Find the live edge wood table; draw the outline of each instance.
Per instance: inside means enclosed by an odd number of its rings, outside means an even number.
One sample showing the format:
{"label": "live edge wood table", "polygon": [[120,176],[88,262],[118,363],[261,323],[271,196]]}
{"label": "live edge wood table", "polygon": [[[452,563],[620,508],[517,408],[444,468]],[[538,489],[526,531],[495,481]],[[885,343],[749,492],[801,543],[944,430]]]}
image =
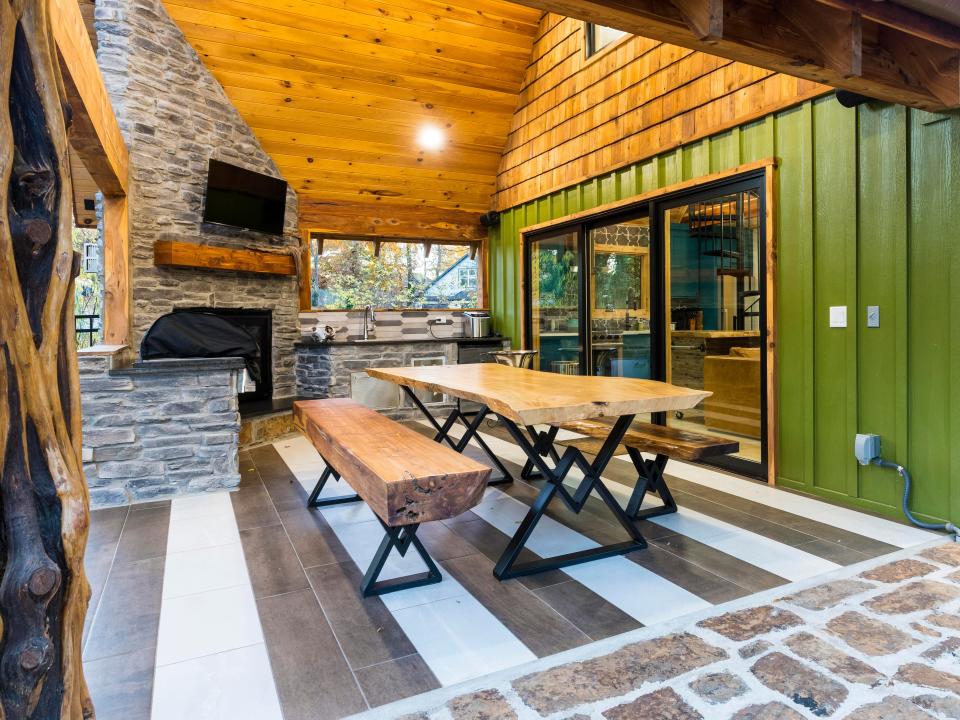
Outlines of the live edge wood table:
{"label": "live edge wood table", "polygon": [[[369,376],[400,385],[409,397],[416,398],[414,390],[430,390],[478,403],[483,407],[471,421],[461,418],[466,426],[466,433],[456,442],[448,435],[458,418],[454,413],[441,425],[421,402],[415,403],[437,431],[434,441],[446,442],[460,453],[477,433],[485,416],[495,413],[531,463],[547,481],[494,568],[494,575],[501,580],[546,571],[646,548],[645,539],[602,481],[602,474],[637,414],[691,409],[711,393],[674,386],[663,382],[619,377],[568,376],[483,362],[479,364],[366,369]],[[551,502],[558,496],[573,511],[579,513],[594,490],[631,538],[627,541],[525,563],[515,562]],[[555,427],[565,423],[603,417],[616,418],[591,464],[579,448],[566,446],[562,457],[552,452],[555,431],[536,429],[537,424]],[[585,476],[572,494],[562,483],[575,465]]]}

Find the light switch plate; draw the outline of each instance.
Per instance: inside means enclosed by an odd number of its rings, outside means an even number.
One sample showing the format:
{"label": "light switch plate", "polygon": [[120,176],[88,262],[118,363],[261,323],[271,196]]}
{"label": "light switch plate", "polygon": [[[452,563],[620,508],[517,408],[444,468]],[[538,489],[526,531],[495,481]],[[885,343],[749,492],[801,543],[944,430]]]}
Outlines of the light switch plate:
{"label": "light switch plate", "polygon": [[880,310],[879,306],[867,306],[866,310],[867,316],[867,328],[876,328],[880,327]]}
{"label": "light switch plate", "polygon": [[847,306],[831,306],[829,316],[830,328],[843,328],[847,327]]}

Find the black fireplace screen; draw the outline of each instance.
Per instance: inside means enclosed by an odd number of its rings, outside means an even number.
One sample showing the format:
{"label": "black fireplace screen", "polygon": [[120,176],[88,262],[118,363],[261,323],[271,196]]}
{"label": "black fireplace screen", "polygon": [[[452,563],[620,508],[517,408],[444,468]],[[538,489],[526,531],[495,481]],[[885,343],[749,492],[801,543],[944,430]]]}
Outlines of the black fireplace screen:
{"label": "black fireplace screen", "polygon": [[140,353],[142,359],[239,357],[244,359],[248,372],[260,388],[263,382],[260,345],[253,333],[236,323],[210,312],[192,311],[178,311],[158,318],[147,332],[142,340]]}

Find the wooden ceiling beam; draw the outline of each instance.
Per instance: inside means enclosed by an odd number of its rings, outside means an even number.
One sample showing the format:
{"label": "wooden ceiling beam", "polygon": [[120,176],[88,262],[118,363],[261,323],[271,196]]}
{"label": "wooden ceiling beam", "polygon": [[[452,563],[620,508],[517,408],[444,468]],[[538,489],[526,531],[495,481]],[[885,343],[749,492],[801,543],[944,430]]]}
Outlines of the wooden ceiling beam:
{"label": "wooden ceiling beam", "polygon": [[814,2],[798,2],[794,0],[778,0],[777,9],[812,46],[817,48],[829,68],[847,77],[858,77],[862,75],[863,44],[861,16],[857,13]]}
{"label": "wooden ceiling beam", "polygon": [[[848,50],[841,50],[832,43],[821,41],[820,46],[812,45],[809,38],[814,28],[806,32],[768,2],[761,0],[743,0],[725,5],[722,38],[704,40],[698,37],[676,5],[666,0],[515,0],[520,4],[620,29],[638,35],[704,52],[888,101],[936,111],[957,107],[943,102],[950,94],[943,91],[943,70],[931,73],[930,67],[942,68],[944,62],[938,54],[933,61],[919,61],[925,72],[910,72],[898,65],[899,49],[887,47],[883,42],[863,45],[859,75],[845,70],[856,70],[854,39],[855,28],[851,28]],[[815,12],[810,8],[821,3],[817,0],[792,0],[798,7],[796,12]],[[931,81],[931,77],[939,83],[937,89],[919,83]],[[860,30],[865,37],[867,27]]]}
{"label": "wooden ceiling beam", "polygon": [[671,0],[671,2],[680,13],[684,20],[697,38],[704,41],[719,39],[723,36],[723,30],[724,0]]}
{"label": "wooden ceiling beam", "polygon": [[902,31],[919,38],[955,49],[960,50],[960,28],[938,19],[886,0],[818,0],[820,3],[860,14],[863,18],[894,29]]}
{"label": "wooden ceiling beam", "polygon": [[307,197],[300,199],[300,225],[315,233],[330,236],[445,242],[475,242],[484,239],[487,234],[479,219],[482,213],[428,206],[403,206],[377,202],[367,203],[323,200]]}
{"label": "wooden ceiling beam", "polygon": [[99,70],[84,20],[76,0],[51,0],[51,14],[56,20],[52,25],[58,51],[66,95],[71,107],[73,122],[69,139],[71,145],[102,192],[108,195],[125,195],[127,188],[128,166],[128,153]]}
{"label": "wooden ceiling beam", "polygon": [[885,28],[883,33],[886,37],[884,44],[890,51],[899,66],[912,76],[916,81],[926,87],[947,107],[957,107],[960,103],[960,51],[940,45],[935,45],[920,38],[889,28]]}

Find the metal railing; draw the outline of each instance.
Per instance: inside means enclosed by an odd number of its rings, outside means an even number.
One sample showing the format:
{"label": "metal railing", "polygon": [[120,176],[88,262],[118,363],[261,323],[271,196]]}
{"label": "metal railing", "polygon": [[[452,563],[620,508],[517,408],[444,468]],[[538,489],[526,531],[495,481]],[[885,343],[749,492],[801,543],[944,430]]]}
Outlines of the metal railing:
{"label": "metal railing", "polygon": [[77,314],[75,317],[75,328],[77,348],[80,349],[92,347],[100,342],[101,335],[100,314]]}

